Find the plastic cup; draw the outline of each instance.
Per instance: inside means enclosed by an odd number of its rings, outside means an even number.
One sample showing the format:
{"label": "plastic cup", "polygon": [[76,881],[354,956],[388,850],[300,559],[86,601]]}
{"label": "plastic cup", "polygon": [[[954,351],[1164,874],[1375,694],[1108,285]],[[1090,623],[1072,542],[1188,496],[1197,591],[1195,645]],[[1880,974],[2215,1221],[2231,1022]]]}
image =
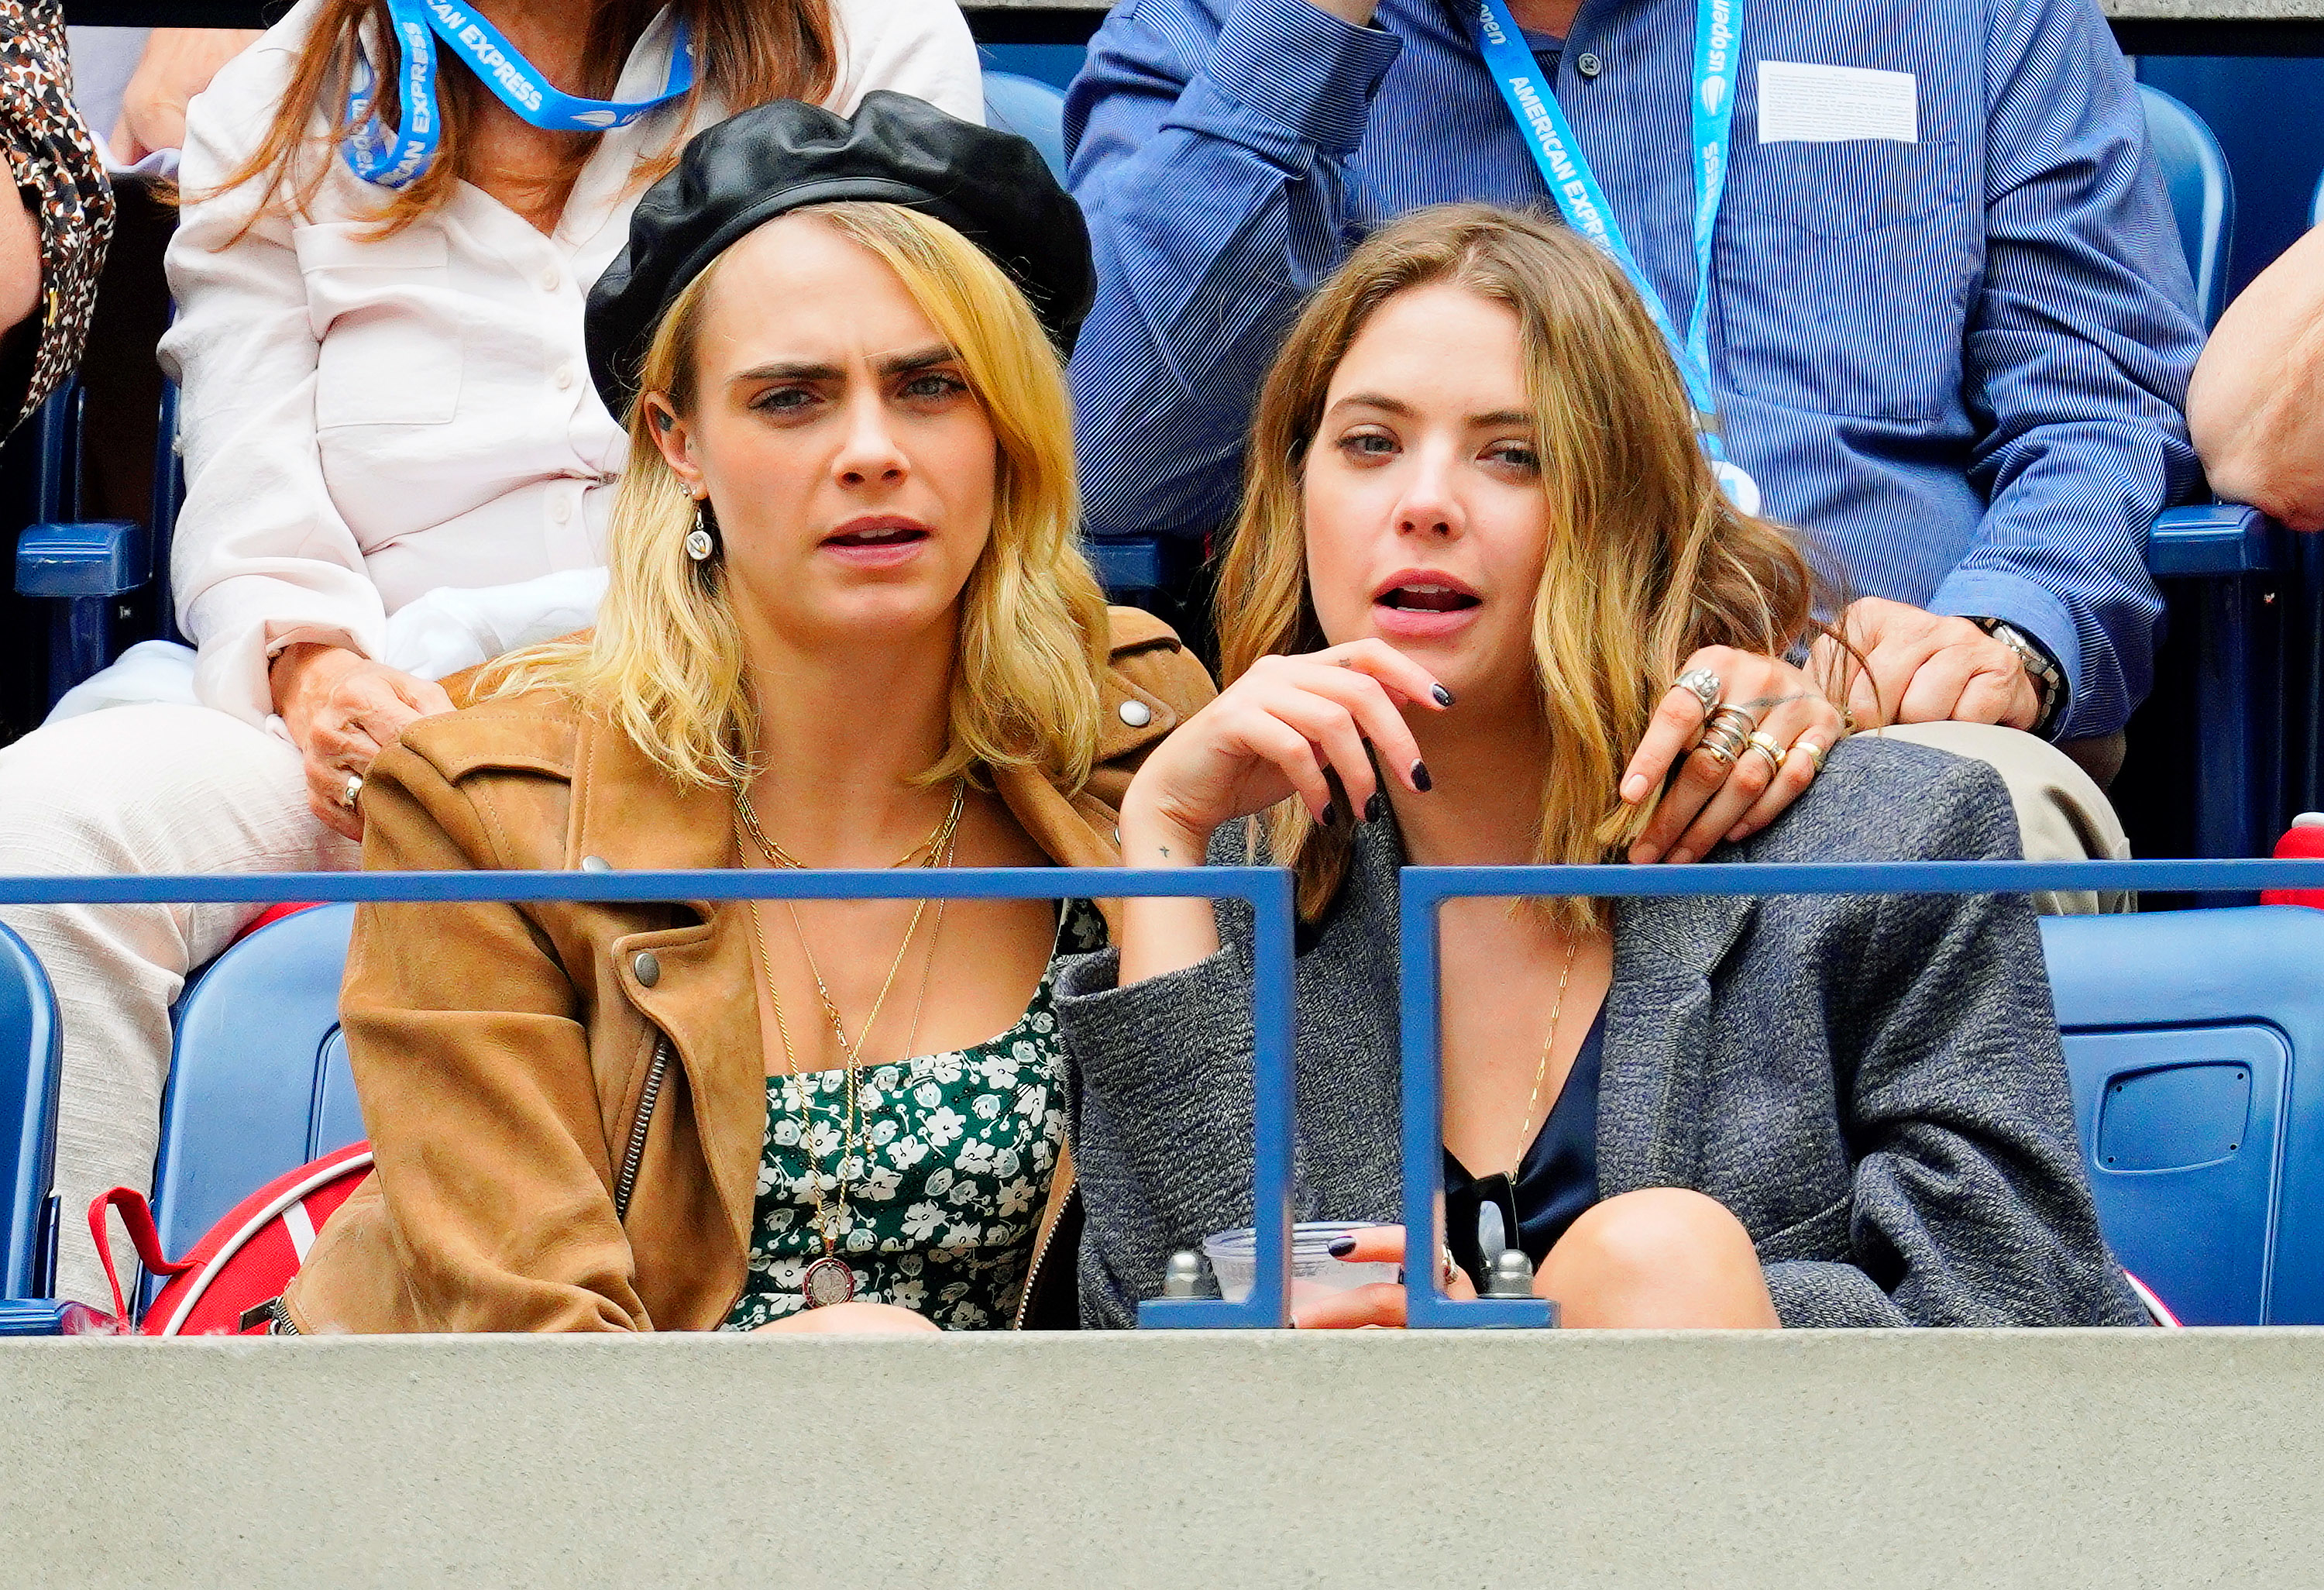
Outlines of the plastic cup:
{"label": "plastic cup", "polygon": [[[1378,1282],[1396,1283],[1400,1267],[1397,1262],[1360,1262],[1333,1258],[1329,1252],[1332,1243],[1370,1228],[1365,1223],[1309,1222],[1293,1225],[1290,1266],[1293,1299],[1339,1292]],[[1246,1226],[1206,1236],[1203,1248],[1226,1302],[1242,1302],[1253,1288],[1256,1262],[1255,1230]]]}

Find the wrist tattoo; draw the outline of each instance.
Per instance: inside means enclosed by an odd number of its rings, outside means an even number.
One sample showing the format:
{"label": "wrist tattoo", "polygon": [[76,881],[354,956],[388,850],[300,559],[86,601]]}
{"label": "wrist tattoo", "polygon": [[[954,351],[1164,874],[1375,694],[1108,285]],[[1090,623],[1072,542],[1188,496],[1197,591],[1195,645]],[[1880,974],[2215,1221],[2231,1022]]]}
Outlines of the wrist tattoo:
{"label": "wrist tattoo", "polygon": [[1757,714],[1761,714],[1776,707],[1801,700],[1814,698],[1815,692],[1801,691],[1786,695],[1761,697],[1739,703],[1729,704]]}

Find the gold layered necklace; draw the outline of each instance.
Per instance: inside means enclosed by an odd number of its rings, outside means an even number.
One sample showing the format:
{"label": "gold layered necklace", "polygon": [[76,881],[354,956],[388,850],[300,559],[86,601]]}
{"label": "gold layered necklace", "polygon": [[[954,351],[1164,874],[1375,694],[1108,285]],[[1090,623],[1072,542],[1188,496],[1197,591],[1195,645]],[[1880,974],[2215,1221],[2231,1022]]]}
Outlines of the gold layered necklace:
{"label": "gold layered necklace", "polygon": [[[836,1252],[837,1236],[850,1225],[848,1189],[850,1160],[860,1164],[860,1059],[925,914],[928,901],[918,901],[906,933],[870,1011],[853,1041],[807,940],[794,904],[786,901],[797,937],[844,1061],[844,1101],[835,1115],[839,1128],[833,1177],[836,1199],[828,1206],[824,1195],[821,1157],[814,1142],[815,1119],[797,1063],[763,933],[758,901],[749,902],[754,945],[777,1027],[799,1126],[815,1212],[815,1229],[825,1253],[808,1266],[802,1282],[803,1305],[809,1309],[850,1300],[855,1290],[853,1271]],[[949,866],[967,784],[964,777],[955,781],[949,810],[929,835],[890,865]],[[739,784],[733,790],[739,825],[774,868],[806,870],[804,864],[765,834]],[[939,901],[924,962],[920,999],[923,1003],[946,902]],[[912,1030],[916,1035],[919,1012],[916,1005]]]}

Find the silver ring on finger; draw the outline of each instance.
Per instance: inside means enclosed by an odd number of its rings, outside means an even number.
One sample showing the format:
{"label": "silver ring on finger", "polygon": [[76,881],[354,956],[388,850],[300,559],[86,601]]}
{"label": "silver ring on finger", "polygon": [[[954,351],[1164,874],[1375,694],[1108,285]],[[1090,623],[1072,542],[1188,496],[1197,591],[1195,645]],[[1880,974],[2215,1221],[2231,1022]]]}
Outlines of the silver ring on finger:
{"label": "silver ring on finger", "polygon": [[1706,726],[1697,748],[1709,756],[1721,768],[1731,766],[1747,747],[1749,735],[1756,731],[1756,722],[1748,713],[1734,707],[1722,707],[1714,713]]}
{"label": "silver ring on finger", "polygon": [[1701,702],[1706,719],[1717,709],[1723,694],[1723,682],[1717,674],[1706,668],[1694,668],[1683,672],[1673,681],[1673,688],[1689,691]]}
{"label": "silver ring on finger", "polygon": [[364,782],[363,774],[347,773],[339,799],[339,803],[343,809],[352,811],[357,809]]}
{"label": "silver ring on finger", "polygon": [[1803,756],[1812,765],[1812,776],[1820,772],[1826,754],[1825,746],[1812,738],[1803,737],[1795,742],[1783,755],[1778,763],[1779,770],[1795,753]]}
{"label": "silver ring on finger", "polygon": [[1781,770],[1784,750],[1775,738],[1764,731],[1755,730],[1747,737],[1745,747],[1746,752],[1756,752],[1765,758],[1768,764],[1770,778]]}

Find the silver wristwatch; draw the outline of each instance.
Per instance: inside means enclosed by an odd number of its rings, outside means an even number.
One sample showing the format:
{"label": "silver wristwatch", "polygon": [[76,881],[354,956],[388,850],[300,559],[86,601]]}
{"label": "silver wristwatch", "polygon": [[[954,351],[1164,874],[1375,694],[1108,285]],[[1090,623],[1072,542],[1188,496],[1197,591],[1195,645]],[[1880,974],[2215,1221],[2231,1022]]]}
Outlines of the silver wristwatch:
{"label": "silver wristwatch", "polygon": [[2063,707],[2066,692],[2063,672],[2040,642],[2005,621],[1989,617],[1975,617],[1970,621],[2016,654],[2037,691],[2038,715],[2029,732],[2044,738]]}

